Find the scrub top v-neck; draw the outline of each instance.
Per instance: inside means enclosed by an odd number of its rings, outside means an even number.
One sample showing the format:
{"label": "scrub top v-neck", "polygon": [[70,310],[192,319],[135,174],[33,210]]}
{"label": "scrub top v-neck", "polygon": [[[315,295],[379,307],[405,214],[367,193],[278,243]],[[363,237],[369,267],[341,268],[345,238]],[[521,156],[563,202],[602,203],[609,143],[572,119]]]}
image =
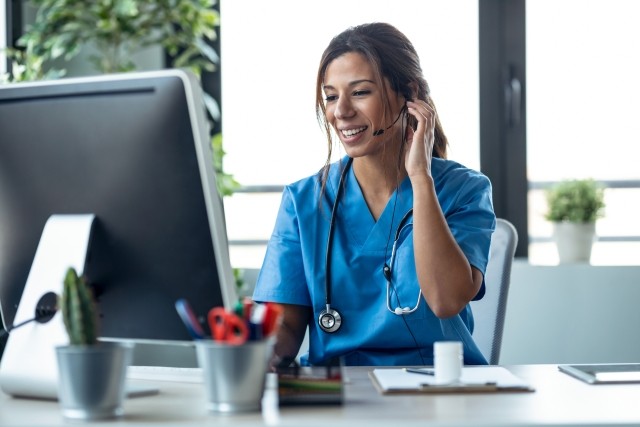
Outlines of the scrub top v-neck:
{"label": "scrub top v-neck", "polygon": [[[422,297],[416,312],[405,315],[396,315],[387,309],[387,281],[383,273],[384,263],[389,263],[394,236],[403,217],[413,207],[413,195],[410,180],[405,178],[391,197],[377,222],[369,210],[352,168],[347,171],[335,218],[330,258],[331,305],[342,315],[342,325],[338,331],[330,334],[321,330],[316,321],[326,306],[325,276],[327,269],[326,249],[332,208],[336,196],[340,175],[346,163],[346,158],[331,165],[326,190],[320,203],[320,184],[317,176],[309,177],[285,187],[276,223],[256,285],[253,297],[257,301],[269,301],[310,306],[314,312],[309,327],[309,364],[320,364],[340,355],[347,365],[429,365],[433,363],[433,342],[445,340],[463,341],[465,364],[485,364],[485,359],[471,338],[473,319],[469,308],[448,319],[437,319]],[[491,234],[496,223],[492,208],[490,183],[486,177],[451,161],[434,159],[432,170],[439,201],[453,234],[472,265],[481,271],[485,271]],[[391,276],[394,306],[414,308],[419,293],[413,251],[413,218],[409,217],[398,238]],[[460,210],[459,202],[465,202],[464,208]],[[482,297],[484,285],[477,298]]]}

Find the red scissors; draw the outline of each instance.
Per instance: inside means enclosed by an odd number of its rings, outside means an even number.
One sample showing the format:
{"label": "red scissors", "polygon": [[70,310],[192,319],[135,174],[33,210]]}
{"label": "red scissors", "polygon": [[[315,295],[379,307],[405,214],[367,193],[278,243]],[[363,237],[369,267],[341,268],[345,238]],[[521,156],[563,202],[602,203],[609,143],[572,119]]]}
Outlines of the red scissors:
{"label": "red scissors", "polygon": [[226,344],[235,345],[240,345],[245,343],[249,336],[249,330],[247,326],[246,321],[234,313],[228,311],[222,307],[213,307],[208,313],[208,321],[211,331],[213,339]]}

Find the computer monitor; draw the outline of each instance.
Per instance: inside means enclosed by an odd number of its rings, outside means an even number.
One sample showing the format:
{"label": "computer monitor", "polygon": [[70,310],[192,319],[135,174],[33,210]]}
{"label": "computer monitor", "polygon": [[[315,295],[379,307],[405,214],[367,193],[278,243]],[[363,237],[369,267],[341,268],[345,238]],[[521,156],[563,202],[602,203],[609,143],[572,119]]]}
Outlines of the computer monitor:
{"label": "computer monitor", "polygon": [[96,218],[84,273],[94,287],[101,318],[100,335],[105,338],[166,342],[186,342],[192,340],[175,309],[175,301],[185,297],[199,318],[204,319],[210,307],[222,305],[230,307],[236,302],[235,283],[230,265],[222,201],[217,191],[208,126],[199,81],[190,73],[179,70],[162,71],[75,78],[0,86],[0,306],[4,327],[11,327],[46,221],[53,214],[94,214]]}

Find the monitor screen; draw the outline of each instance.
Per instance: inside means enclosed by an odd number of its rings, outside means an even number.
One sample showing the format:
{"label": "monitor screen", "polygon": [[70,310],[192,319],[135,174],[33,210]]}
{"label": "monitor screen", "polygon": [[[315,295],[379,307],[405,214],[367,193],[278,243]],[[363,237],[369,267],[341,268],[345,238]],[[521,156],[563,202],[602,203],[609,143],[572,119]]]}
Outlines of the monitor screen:
{"label": "monitor screen", "polygon": [[235,286],[229,258],[222,202],[216,188],[211,146],[199,83],[191,74],[177,69],[0,86],[0,301],[4,325],[11,326],[47,219],[53,214],[95,214],[95,220],[89,255],[84,272],[94,288],[101,318],[101,337],[149,340],[191,340],[175,309],[176,299],[185,298],[199,317],[204,318],[211,307],[221,305],[231,307],[235,300]]}

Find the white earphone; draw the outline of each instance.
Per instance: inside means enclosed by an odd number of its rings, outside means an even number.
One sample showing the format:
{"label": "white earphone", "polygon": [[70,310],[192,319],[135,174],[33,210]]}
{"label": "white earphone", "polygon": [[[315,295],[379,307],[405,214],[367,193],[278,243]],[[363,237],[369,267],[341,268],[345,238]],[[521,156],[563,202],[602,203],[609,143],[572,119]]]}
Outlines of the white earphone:
{"label": "white earphone", "polygon": [[412,312],[412,309],[408,307],[402,307],[404,308],[398,307],[397,306],[394,310],[394,314],[399,315],[407,314]]}

